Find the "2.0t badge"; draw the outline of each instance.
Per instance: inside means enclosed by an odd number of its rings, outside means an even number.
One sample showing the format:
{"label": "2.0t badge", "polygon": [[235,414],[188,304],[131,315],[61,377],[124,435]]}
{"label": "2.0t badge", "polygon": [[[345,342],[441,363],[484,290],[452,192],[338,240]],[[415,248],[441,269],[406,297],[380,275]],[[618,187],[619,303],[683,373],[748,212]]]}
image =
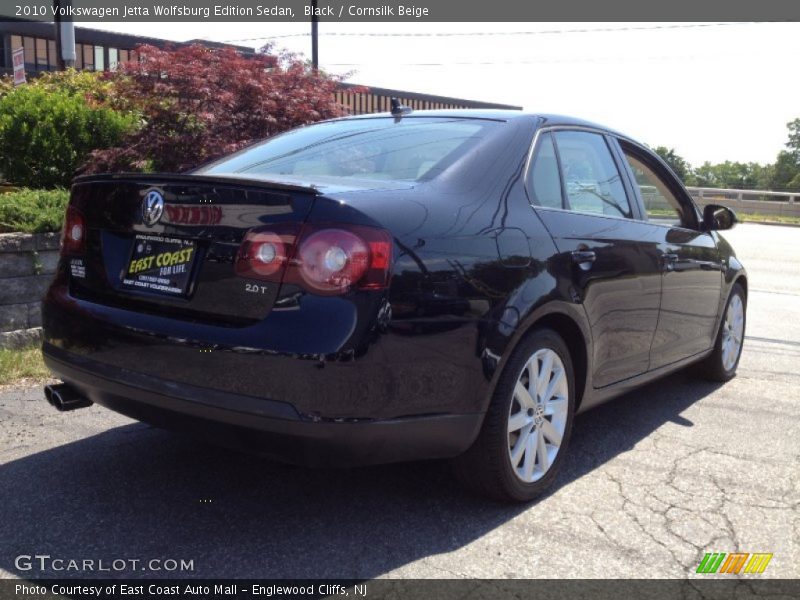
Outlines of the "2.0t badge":
{"label": "2.0t badge", "polygon": [[145,195],[142,206],[143,223],[149,227],[155,225],[162,216],[164,208],[164,200],[162,194],[155,190],[151,190]]}

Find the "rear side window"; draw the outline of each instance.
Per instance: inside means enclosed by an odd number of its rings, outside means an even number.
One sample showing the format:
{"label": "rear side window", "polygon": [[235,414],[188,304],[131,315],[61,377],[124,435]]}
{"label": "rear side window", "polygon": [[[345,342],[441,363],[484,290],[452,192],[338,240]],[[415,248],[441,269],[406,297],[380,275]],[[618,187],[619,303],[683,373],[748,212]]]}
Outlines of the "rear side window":
{"label": "rear side window", "polygon": [[530,170],[527,182],[529,191],[534,203],[539,206],[554,208],[563,208],[561,180],[554,146],[551,134],[547,133],[541,136]]}
{"label": "rear side window", "polygon": [[620,174],[605,139],[602,135],[583,131],[561,131],[554,134],[561,165],[568,209],[573,211],[619,217],[632,217],[631,209]]}
{"label": "rear side window", "polygon": [[445,118],[419,118],[407,117],[400,120],[385,118],[344,120],[318,124],[291,131],[239,152],[198,170],[198,174],[219,175],[282,176],[333,180],[347,178],[377,180],[396,180],[415,181],[432,178],[470,151],[500,123],[482,120]]}

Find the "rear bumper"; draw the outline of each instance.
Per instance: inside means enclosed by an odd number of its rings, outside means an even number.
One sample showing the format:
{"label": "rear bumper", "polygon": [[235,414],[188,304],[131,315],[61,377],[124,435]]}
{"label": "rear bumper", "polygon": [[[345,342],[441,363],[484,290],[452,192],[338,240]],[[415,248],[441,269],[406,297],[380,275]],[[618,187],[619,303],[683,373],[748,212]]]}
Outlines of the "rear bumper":
{"label": "rear bumper", "polygon": [[55,348],[69,351],[61,360],[115,381],[117,372],[132,373],[165,383],[168,396],[171,389],[189,389],[218,397],[233,396],[281,401],[293,407],[302,418],[391,420],[412,415],[484,414],[490,389],[476,347],[477,326],[468,322],[456,323],[441,331],[404,332],[405,320],[385,332],[355,333],[370,316],[360,314],[360,300],[303,295],[298,308],[271,311],[267,317],[251,326],[237,327],[210,324],[102,304],[70,295],[64,277],[50,287],[42,305],[43,339]]}
{"label": "rear bumper", "polygon": [[466,450],[476,437],[482,422],[482,413],[442,414],[390,419],[365,419],[338,421],[314,420],[302,416],[293,405],[285,402],[209,389],[146,375],[93,360],[85,356],[71,353],[46,342],[43,347],[45,363],[60,378],[76,388],[95,403],[135,419],[170,429],[187,432],[229,446],[265,455],[284,462],[308,466],[353,466],[456,456]]}

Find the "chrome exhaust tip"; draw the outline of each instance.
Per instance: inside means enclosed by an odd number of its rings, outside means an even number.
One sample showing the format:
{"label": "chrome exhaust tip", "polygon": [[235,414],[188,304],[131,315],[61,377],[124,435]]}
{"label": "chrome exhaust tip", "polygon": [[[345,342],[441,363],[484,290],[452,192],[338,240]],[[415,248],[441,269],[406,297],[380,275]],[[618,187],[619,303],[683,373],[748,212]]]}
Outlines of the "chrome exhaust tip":
{"label": "chrome exhaust tip", "polygon": [[93,405],[92,401],[85,397],[77,390],[67,384],[46,385],[44,388],[45,397],[49,404],[61,412],[69,411],[87,407]]}

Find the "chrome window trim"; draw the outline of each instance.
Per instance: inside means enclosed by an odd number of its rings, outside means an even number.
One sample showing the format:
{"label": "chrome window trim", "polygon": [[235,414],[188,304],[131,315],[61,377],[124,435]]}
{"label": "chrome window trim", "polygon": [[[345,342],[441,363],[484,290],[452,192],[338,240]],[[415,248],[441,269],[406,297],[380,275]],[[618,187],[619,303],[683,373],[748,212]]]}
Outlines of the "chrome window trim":
{"label": "chrome window trim", "polygon": [[[555,210],[575,214],[588,215],[623,220],[627,222],[636,221],[648,223],[649,221],[638,218],[635,212],[630,204],[631,200],[626,189],[625,193],[632,213],[630,217],[599,214],[562,208],[538,206],[533,203],[528,184],[530,168],[541,134],[552,133],[560,131],[578,131],[600,135],[604,137],[609,135],[630,141],[626,138],[600,128],[581,125],[549,125],[537,129],[530,146],[524,168],[523,187],[530,206],[535,210]],[[619,166],[614,155],[609,147],[609,152],[618,172]],[[559,166],[559,177],[562,177],[561,171]],[[624,175],[619,172],[620,178]]]}
{"label": "chrome window trim", "polygon": [[[545,133],[551,133],[557,131],[581,131],[603,135],[613,135],[609,132],[602,129],[580,125],[550,125],[537,128],[527,153],[527,157],[525,161],[523,183],[529,202],[532,200],[528,191],[528,177],[532,160],[537,147],[540,136]],[[537,206],[531,204],[532,208]],[[575,211],[566,211],[570,213]]]}
{"label": "chrome window trim", "polygon": [[653,225],[648,221],[643,221],[638,219],[633,216],[629,217],[609,215],[604,214],[572,210],[573,209],[557,208],[553,207],[539,206],[531,204],[531,208],[537,211],[543,210],[546,211],[555,211],[572,214],[607,219],[621,220],[628,223],[632,222]]}

